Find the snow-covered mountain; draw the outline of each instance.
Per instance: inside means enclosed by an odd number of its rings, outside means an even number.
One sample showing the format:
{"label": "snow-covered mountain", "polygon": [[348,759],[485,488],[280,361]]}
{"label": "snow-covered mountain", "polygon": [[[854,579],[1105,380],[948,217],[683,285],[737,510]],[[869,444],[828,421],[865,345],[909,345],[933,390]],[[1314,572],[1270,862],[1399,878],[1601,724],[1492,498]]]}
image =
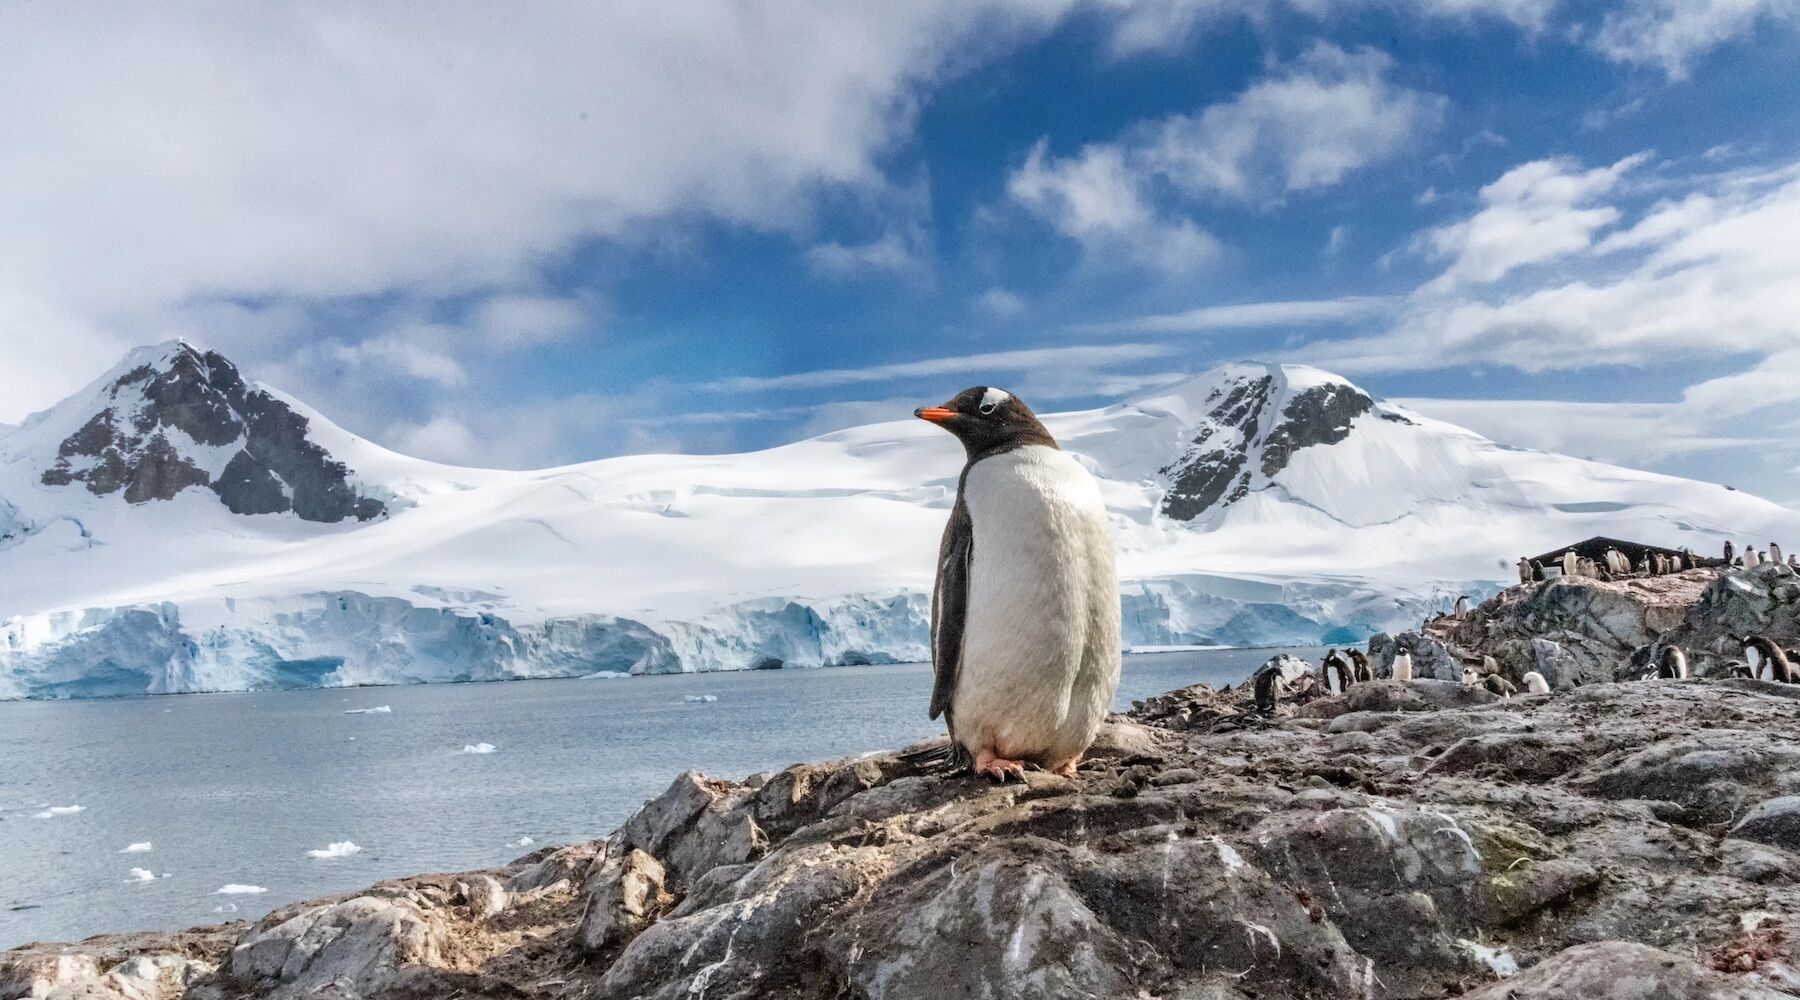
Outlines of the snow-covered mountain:
{"label": "snow-covered mountain", "polygon": [[[349,433],[275,388],[249,383],[220,355],[176,342],[136,351],[81,393],[0,433],[0,697],[41,697],[738,668],[924,658],[934,553],[963,459],[958,445],[940,430],[906,417],[745,455],[637,455],[532,472],[453,468],[400,456]],[[1099,409],[1045,416],[1057,439],[1099,476],[1118,530],[1128,643],[1142,645],[1340,642],[1415,623],[1431,608],[1507,581],[1517,557],[1598,533],[1712,551],[1726,538],[1800,537],[1800,514],[1723,487],[1507,447],[1375,399],[1343,379],[1306,367],[1236,364]]]}

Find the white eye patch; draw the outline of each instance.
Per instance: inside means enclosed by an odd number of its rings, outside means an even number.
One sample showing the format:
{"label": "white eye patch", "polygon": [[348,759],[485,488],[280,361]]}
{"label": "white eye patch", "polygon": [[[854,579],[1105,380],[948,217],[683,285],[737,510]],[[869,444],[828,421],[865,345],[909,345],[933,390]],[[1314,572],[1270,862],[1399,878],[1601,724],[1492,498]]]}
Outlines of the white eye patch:
{"label": "white eye patch", "polygon": [[1012,397],[1010,393],[1000,388],[988,387],[985,392],[980,403],[981,412],[990,412],[999,405]]}

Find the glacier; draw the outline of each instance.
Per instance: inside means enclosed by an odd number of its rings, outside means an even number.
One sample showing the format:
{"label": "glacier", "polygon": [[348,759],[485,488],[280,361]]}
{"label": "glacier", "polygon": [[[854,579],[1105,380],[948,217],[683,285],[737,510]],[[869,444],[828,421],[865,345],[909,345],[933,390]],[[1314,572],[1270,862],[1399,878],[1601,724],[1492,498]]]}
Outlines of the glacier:
{"label": "glacier", "polygon": [[[529,472],[467,468],[418,461],[366,441],[274,387],[248,381],[226,359],[179,341],[137,349],[80,393],[0,433],[0,698],[48,698],[665,673],[926,660],[932,571],[963,456],[940,431],[909,419],[860,426],[745,455],[633,455]],[[1508,446],[1372,396],[1337,375],[1303,366],[1237,362],[1093,409],[1042,415],[1061,445],[1098,477],[1118,541],[1125,644],[1132,648],[1346,643],[1415,626],[1465,594],[1478,599],[1512,579],[1516,558],[1600,533],[1711,553],[1726,540],[1800,536],[1800,513],[1724,487]]]}

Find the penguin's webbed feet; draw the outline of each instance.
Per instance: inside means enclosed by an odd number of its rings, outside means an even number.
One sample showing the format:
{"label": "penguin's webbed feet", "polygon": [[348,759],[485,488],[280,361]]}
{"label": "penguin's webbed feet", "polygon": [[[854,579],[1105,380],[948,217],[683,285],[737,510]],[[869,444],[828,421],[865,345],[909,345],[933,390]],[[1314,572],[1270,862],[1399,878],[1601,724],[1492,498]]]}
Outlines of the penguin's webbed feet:
{"label": "penguin's webbed feet", "polygon": [[1002,785],[1014,777],[1023,782],[1024,762],[1020,760],[1001,758],[987,750],[981,750],[976,757],[974,770],[977,775],[991,778]]}

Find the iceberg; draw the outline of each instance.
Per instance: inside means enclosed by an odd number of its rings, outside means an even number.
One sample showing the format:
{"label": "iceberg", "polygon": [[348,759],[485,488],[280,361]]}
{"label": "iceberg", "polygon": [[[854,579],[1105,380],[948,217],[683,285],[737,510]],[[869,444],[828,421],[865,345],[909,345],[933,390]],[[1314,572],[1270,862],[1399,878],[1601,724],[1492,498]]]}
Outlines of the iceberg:
{"label": "iceberg", "polygon": [[353,842],[348,840],[330,843],[326,848],[306,850],[306,857],[314,859],[333,859],[345,857],[361,852],[362,848]]}

